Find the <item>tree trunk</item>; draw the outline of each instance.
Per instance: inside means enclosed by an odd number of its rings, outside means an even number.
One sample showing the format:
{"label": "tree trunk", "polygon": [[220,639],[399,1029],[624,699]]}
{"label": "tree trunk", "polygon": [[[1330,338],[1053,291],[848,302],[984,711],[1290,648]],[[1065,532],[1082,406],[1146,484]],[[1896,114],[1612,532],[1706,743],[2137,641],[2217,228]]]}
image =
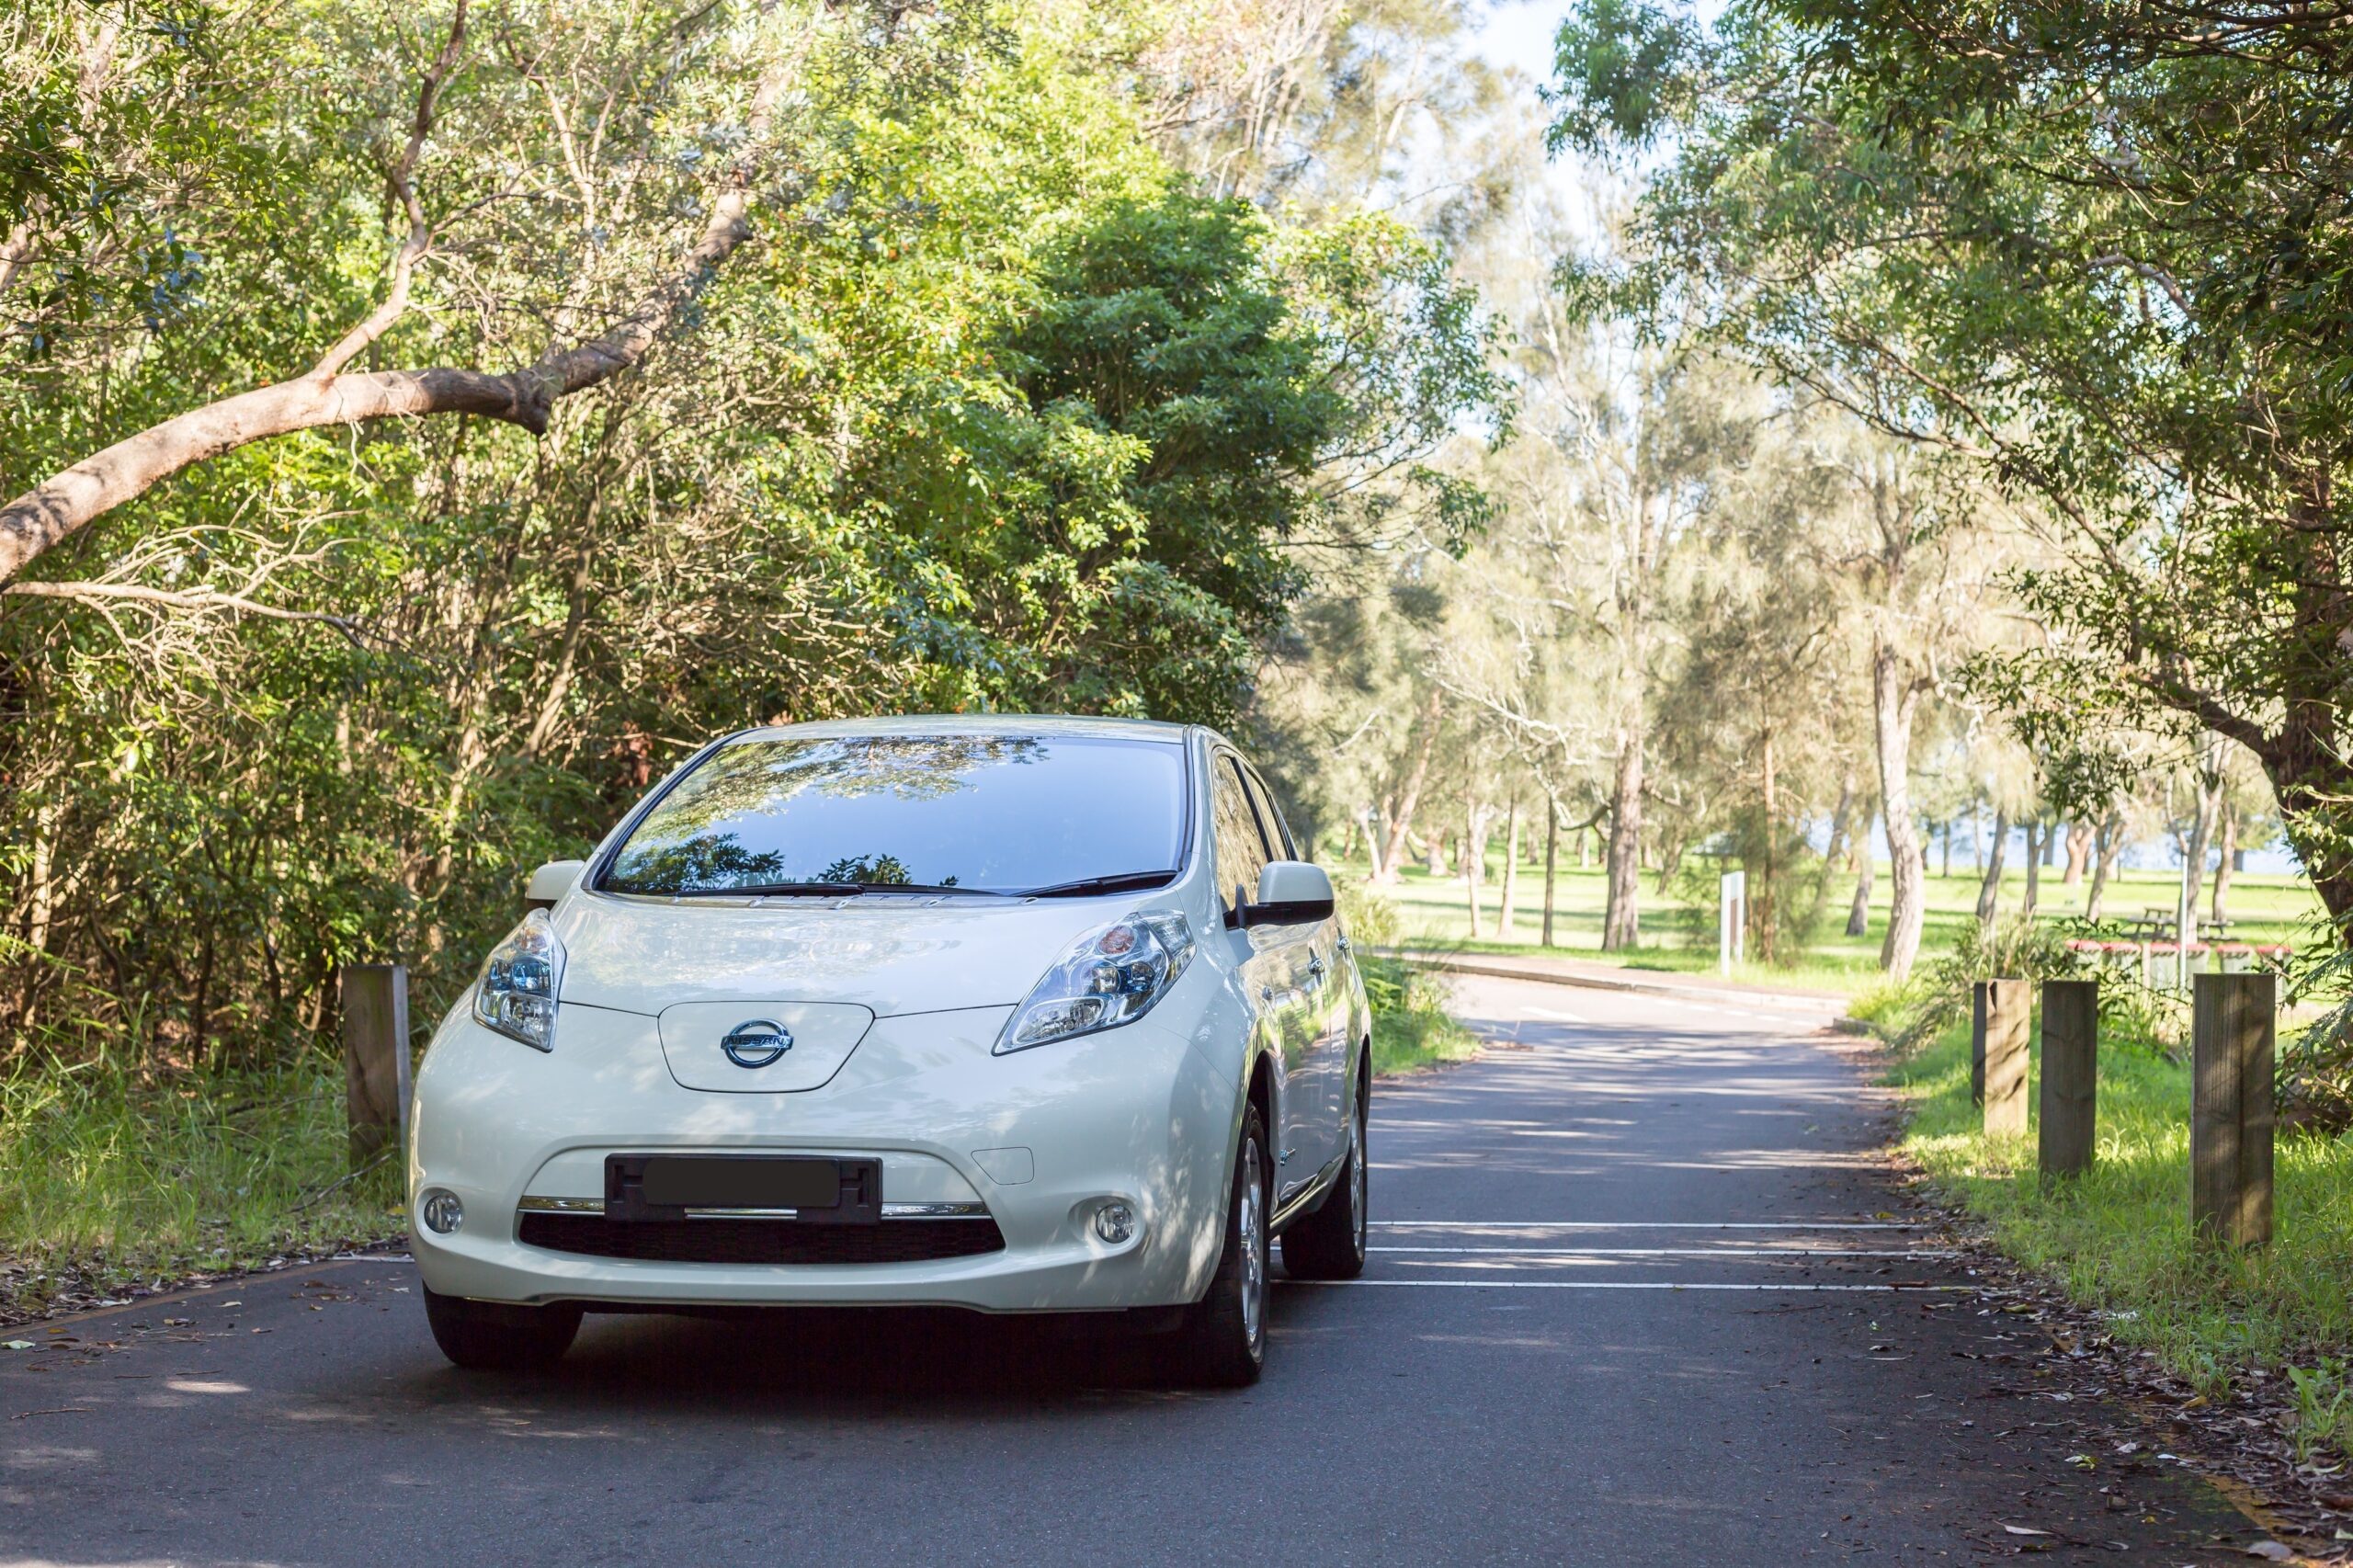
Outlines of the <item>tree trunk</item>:
{"label": "tree trunk", "polygon": [[1992,837],[1975,910],[1975,916],[1981,927],[1991,927],[1998,915],[2001,882],[2011,824],[2006,807],[1997,808]]}
{"label": "tree trunk", "polygon": [[[1424,706],[1418,728],[1420,732],[1418,745],[1399,792],[1387,844],[1380,858],[1378,866],[1388,869],[1385,875],[1377,869],[1376,881],[1393,881],[1405,856],[1405,846],[1443,722],[1443,691],[1434,685]],[[1432,874],[1438,874],[1442,869],[1433,864]]]}
{"label": "tree trunk", "polygon": [[1873,890],[1875,861],[1867,831],[1858,840],[1851,856],[1857,873],[1846,929],[1847,936],[1859,937],[1867,935],[1870,906]]}
{"label": "tree trunk", "polygon": [[1484,936],[1482,903],[1485,846],[1484,810],[1473,798],[1466,797],[1465,831],[1461,844],[1459,856],[1467,890],[1472,938],[1480,940]]}
{"label": "tree trunk", "polygon": [[1774,937],[1777,925],[1774,904],[1777,881],[1778,796],[1773,734],[1768,728],[1761,736],[1760,750],[1763,873],[1756,892],[1761,895],[1748,899],[1750,924],[1757,960],[1768,965],[1776,961]]}
{"label": "tree trunk", "polygon": [[2104,899],[2115,860],[2120,853],[2123,830],[2121,814],[2112,809],[2102,821],[2095,835],[2093,869],[2086,912],[2086,921],[2097,924],[2102,917]]}
{"label": "tree trunk", "polygon": [[2094,837],[2094,826],[2088,820],[2078,818],[2069,823],[2065,841],[2067,858],[2062,886],[2073,887],[2080,884],[2086,871]]}
{"label": "tree trunk", "polygon": [[1443,878],[1447,873],[1448,869],[1443,842],[1444,835],[1442,830],[1433,828],[1427,846],[1426,870],[1431,878]]}
{"label": "tree trunk", "polygon": [[2234,805],[2225,802],[2221,814],[2220,850],[2214,875],[2211,912],[2211,918],[2218,925],[2227,920],[2227,892],[2237,848],[2238,812]]}
{"label": "tree trunk", "polygon": [[1612,790],[1611,825],[1607,856],[1607,889],[1602,949],[1611,951],[1633,949],[1639,942],[1639,893],[1643,759],[1640,737],[1630,734],[1620,742]]}
{"label": "tree trunk", "polygon": [[1949,819],[1942,824],[1941,836],[1941,863],[1939,872],[1940,880],[1950,878],[1951,870],[1954,828],[1954,823]]}
{"label": "tree trunk", "polygon": [[1581,871],[1591,868],[1591,853],[1593,838],[1599,832],[1597,828],[1580,828],[1577,833],[1578,867]]}
{"label": "tree trunk", "polygon": [[1540,936],[1541,945],[1547,948],[1554,946],[1555,892],[1559,820],[1559,802],[1548,794],[1546,802],[1547,824],[1544,856],[1543,905]]}
{"label": "tree trunk", "polygon": [[[2188,905],[2194,922],[2205,875],[2205,858],[2212,836],[2220,793],[2219,778],[2212,791],[2202,788],[2194,790],[2195,809],[2191,829],[2184,852],[2184,880],[2188,891]],[[2195,941],[2197,934],[2194,928],[2178,933],[2184,942]]]}
{"label": "tree trunk", "polygon": [[1854,778],[1850,769],[1842,776],[1841,793],[1832,817],[1829,836],[1812,894],[1806,924],[1810,927],[1819,921],[1826,905],[1829,887],[1845,851],[1854,798]]}
{"label": "tree trunk", "polygon": [[2027,845],[2026,879],[2022,912],[2023,918],[2030,921],[2034,917],[2039,901],[2040,873],[2055,830],[2055,824],[2047,825],[2039,815],[2026,824]]}
{"label": "tree trunk", "polygon": [[1516,934],[1515,909],[1518,868],[1521,847],[1521,815],[1519,801],[1516,790],[1507,809],[1506,851],[1500,893],[1500,903],[1495,934],[1500,940],[1512,940]]}
{"label": "tree trunk", "polygon": [[1909,801],[1909,748],[1917,692],[1904,676],[1895,648],[1881,639],[1873,651],[1874,725],[1878,747],[1883,821],[1891,852],[1893,881],[1892,914],[1882,947],[1881,967],[1892,978],[1906,979],[1916,957],[1925,916],[1925,880],[1918,836]]}

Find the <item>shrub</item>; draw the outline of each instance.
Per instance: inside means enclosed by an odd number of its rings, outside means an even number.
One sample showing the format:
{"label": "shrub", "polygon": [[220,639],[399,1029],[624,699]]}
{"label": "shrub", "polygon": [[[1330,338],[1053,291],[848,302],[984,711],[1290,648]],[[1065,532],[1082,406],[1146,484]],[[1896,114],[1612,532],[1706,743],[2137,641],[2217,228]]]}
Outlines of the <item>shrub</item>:
{"label": "shrub", "polygon": [[1379,949],[1395,945],[1402,928],[1401,912],[1395,902],[1372,891],[1358,879],[1334,879],[1340,926],[1353,942],[1361,947]]}

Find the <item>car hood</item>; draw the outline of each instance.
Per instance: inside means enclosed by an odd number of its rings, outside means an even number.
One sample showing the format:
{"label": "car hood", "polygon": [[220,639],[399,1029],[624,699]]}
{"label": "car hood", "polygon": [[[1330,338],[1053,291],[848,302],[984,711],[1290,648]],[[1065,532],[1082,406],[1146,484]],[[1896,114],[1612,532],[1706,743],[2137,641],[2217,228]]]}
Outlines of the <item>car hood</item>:
{"label": "car hood", "polygon": [[923,904],[897,899],[774,902],[758,908],[706,902],[675,903],[575,895],[554,914],[566,953],[560,1000],[651,1015],[680,1003],[731,1001],[839,1002],[861,1006],[881,1016],[1017,1004],[1079,935],[1137,906],[1135,901],[1100,900]]}

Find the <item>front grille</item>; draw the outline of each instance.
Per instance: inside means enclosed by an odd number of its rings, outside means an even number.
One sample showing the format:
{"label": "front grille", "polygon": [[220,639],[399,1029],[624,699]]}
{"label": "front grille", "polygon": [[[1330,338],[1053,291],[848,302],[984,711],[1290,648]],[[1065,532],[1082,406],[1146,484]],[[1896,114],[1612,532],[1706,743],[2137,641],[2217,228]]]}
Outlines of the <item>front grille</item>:
{"label": "front grille", "polygon": [[1004,1239],[994,1219],[887,1220],[876,1224],[818,1224],[776,1220],[715,1218],[671,1221],[613,1221],[597,1213],[525,1212],[520,1218],[518,1239],[526,1244],[570,1254],[654,1261],[742,1264],[867,1264],[924,1261],[974,1256],[1003,1250]]}

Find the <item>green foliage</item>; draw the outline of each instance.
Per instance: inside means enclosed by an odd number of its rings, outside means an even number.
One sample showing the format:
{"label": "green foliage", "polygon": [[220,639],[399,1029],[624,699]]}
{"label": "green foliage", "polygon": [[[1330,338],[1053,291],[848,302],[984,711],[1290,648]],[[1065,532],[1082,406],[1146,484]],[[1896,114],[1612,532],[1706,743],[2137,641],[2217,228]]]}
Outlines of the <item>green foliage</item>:
{"label": "green foliage", "polygon": [[1335,886],[1340,926],[1358,948],[1382,949],[1395,945],[1401,931],[1401,916],[1396,902],[1372,891],[1362,879],[1352,877],[1335,877]]}
{"label": "green foliage", "polygon": [[1449,992],[1442,974],[1397,960],[1377,957],[1358,951],[1358,960],[1372,1010],[1373,1066],[1376,1074],[1396,1073],[1441,1062],[1464,1059],[1476,1051],[1478,1041],[1448,1012]]}
{"label": "green foliage", "polygon": [[[2353,929],[2353,867],[2344,819],[2353,783],[2341,694],[2352,668],[2334,474],[2353,428],[2353,228],[2321,219],[2353,197],[2353,153],[2339,131],[2353,104],[2335,33],[2315,17],[2225,33],[2161,7],[2002,3],[1903,5],[1885,0],[1742,0],[1703,37],[1654,7],[1611,0],[1583,6],[1560,35],[1555,142],[1598,151],[1665,144],[1631,230],[1631,266],[1574,269],[1581,304],[1672,321],[1892,434],[1968,462],[1985,481],[2047,518],[2066,547],[2019,582],[2025,609],[2052,634],[2017,665],[2052,703],[2123,728],[2160,712],[2244,744],[2269,774],[2290,836],[2341,929]],[[2098,796],[2104,769],[2094,747],[2059,771],[2071,791]]]}
{"label": "green foliage", "polygon": [[1991,978],[2018,979],[2032,984],[2047,979],[2074,978],[2083,971],[2082,958],[2067,947],[2068,929],[2055,924],[2014,917],[1984,926],[1972,922],[1961,926],[1951,949],[1918,973],[1904,1011],[1893,1017],[1889,1039],[1901,1049],[1915,1049],[1970,1017],[1974,983]]}
{"label": "green foliage", "polygon": [[1733,812],[1731,825],[1701,853],[1686,857],[1674,874],[1670,890],[1677,903],[1671,915],[1688,947],[1715,951],[1721,943],[1722,876],[1734,868],[1744,871],[1748,912],[1743,949],[1747,960],[1775,968],[1793,968],[1804,962],[1823,921],[1824,906],[1813,895],[1822,881],[1823,859],[1794,824],[1768,822],[1760,810],[1750,808]]}
{"label": "green foliage", "polygon": [[[401,422],[281,438],[200,465],[41,558],[41,574],[335,615],[335,626],[118,600],[0,599],[0,1057],[85,1056],[112,1036],[153,1079],[295,1062],[332,1028],[338,964],[402,958],[427,1029],[519,910],[519,881],[536,862],[582,852],[643,789],[703,737],[750,723],[901,710],[1068,710],[1231,722],[1302,582],[1295,543],[1476,517],[1477,499],[1415,476],[1435,443],[1493,417],[1492,328],[1437,244],[1384,218],[1298,218],[1200,195],[1144,133],[1128,56],[1135,17],[1076,7],[474,4],[461,70],[445,85],[415,181],[437,236],[411,307],[369,352],[375,364],[509,367],[616,320],[705,221],[714,169],[735,154],[749,80],[777,52],[797,62],[760,180],[753,242],[701,284],[676,331],[636,369],[561,405],[544,438],[467,420]],[[57,84],[0,111],[0,179],[38,237],[0,339],[0,481],[14,489],[206,398],[298,374],[379,299],[402,224],[387,222],[385,164],[408,135],[421,68],[452,8],[303,5],[132,11],[108,56],[78,6],[37,7],[0,41],[30,76],[97,61],[97,108]],[[84,177],[43,124],[70,111],[120,199],[98,218],[35,201]]]}

